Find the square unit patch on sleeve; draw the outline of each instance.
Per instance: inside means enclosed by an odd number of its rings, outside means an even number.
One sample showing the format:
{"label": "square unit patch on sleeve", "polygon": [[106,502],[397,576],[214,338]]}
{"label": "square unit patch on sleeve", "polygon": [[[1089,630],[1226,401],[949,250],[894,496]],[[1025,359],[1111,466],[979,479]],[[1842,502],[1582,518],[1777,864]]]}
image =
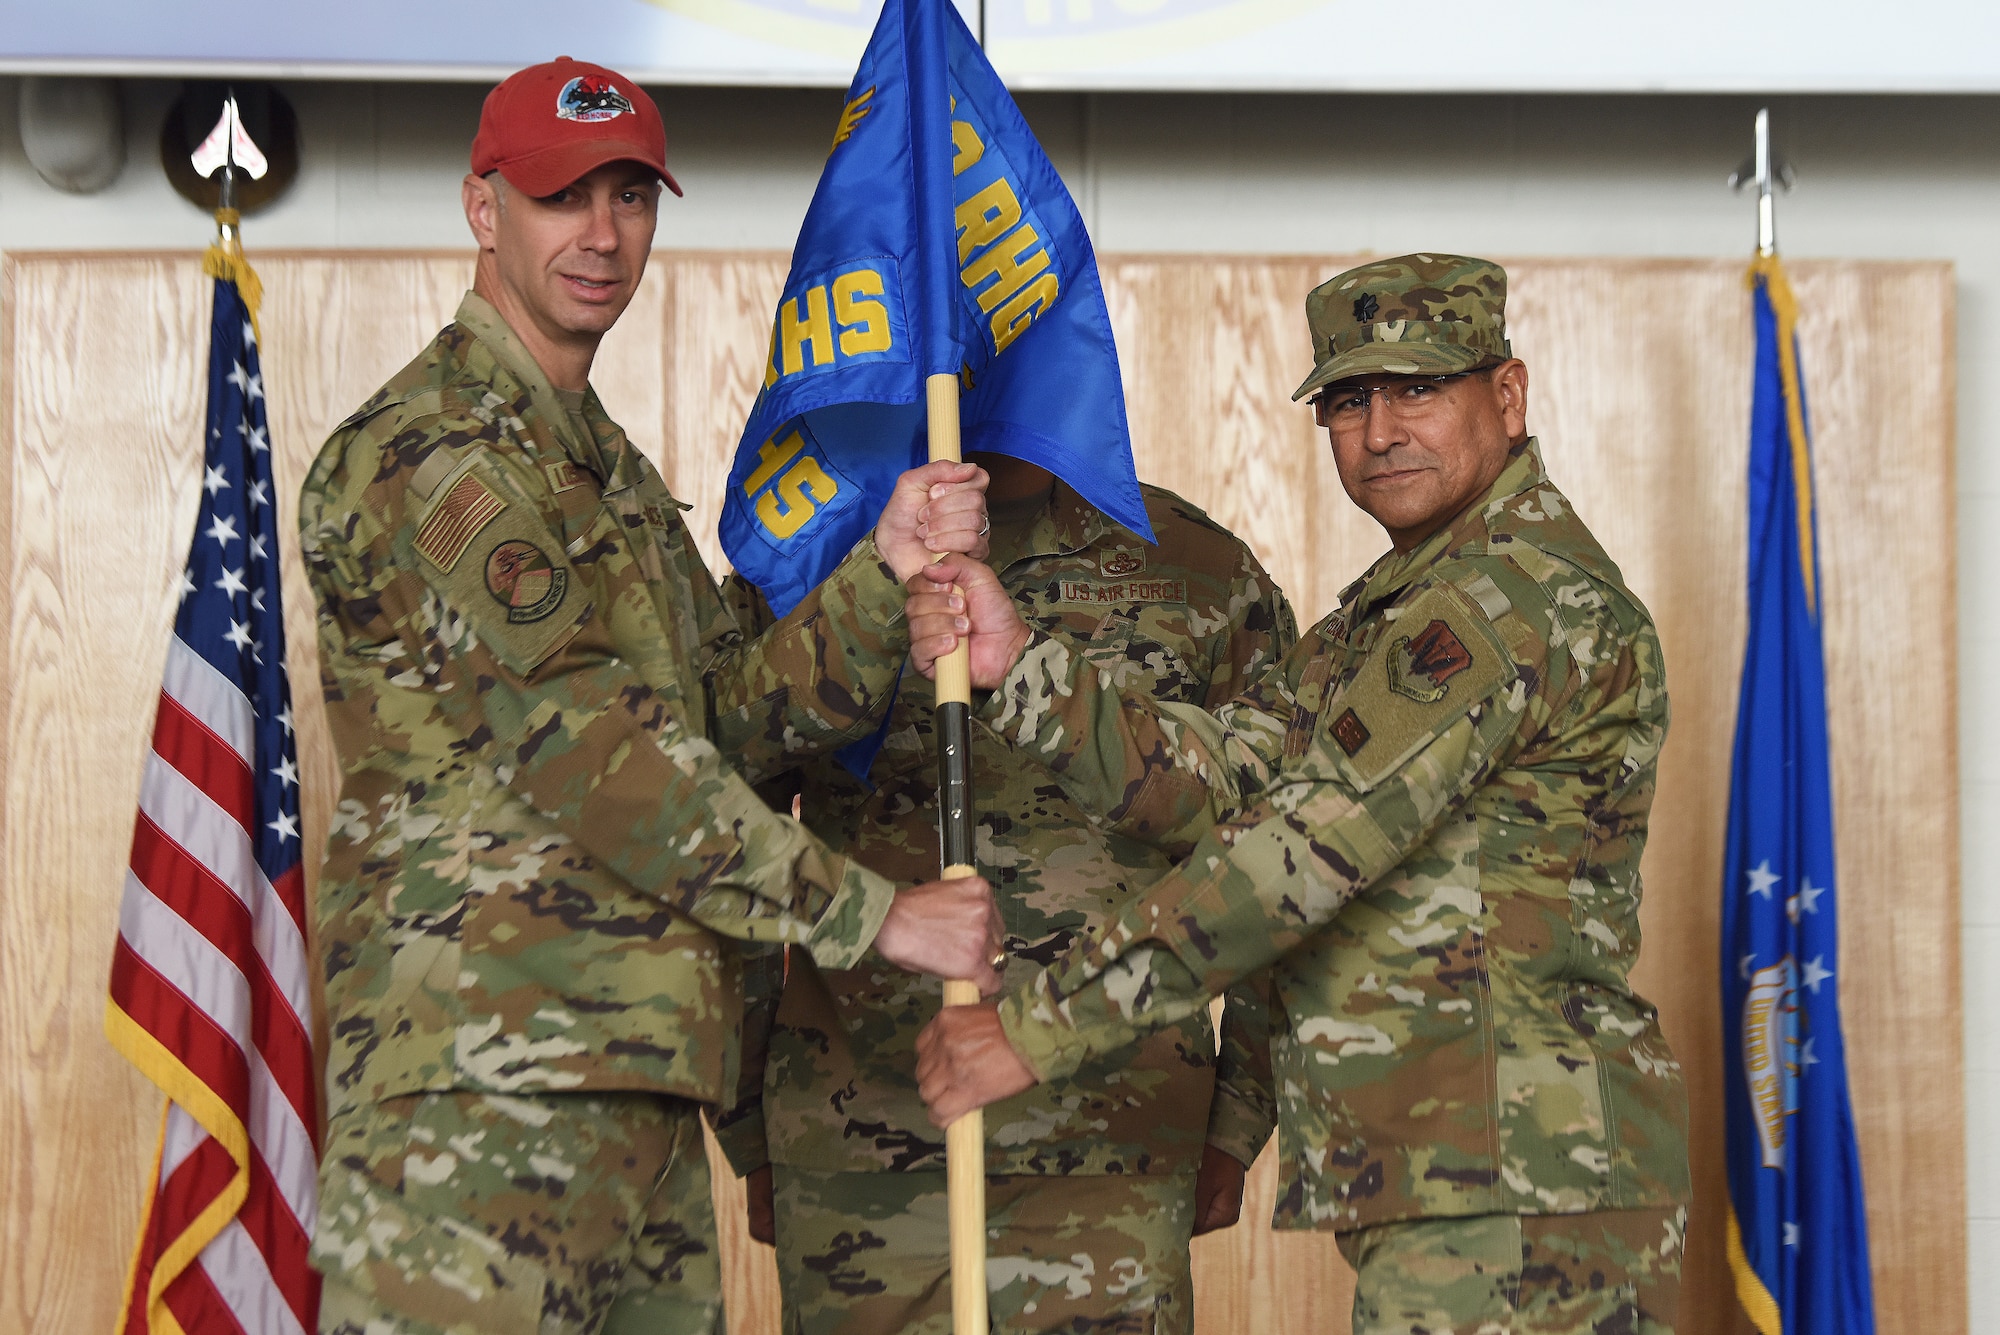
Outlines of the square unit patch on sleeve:
{"label": "square unit patch on sleeve", "polygon": [[1351,758],[1358,754],[1367,744],[1371,738],[1371,734],[1354,709],[1350,707],[1342,713],[1332,726],[1332,734],[1347,755]]}
{"label": "square unit patch on sleeve", "polygon": [[449,572],[477,533],[506,509],[506,503],[473,472],[467,472],[432,509],[413,540],[414,547],[442,571]]}

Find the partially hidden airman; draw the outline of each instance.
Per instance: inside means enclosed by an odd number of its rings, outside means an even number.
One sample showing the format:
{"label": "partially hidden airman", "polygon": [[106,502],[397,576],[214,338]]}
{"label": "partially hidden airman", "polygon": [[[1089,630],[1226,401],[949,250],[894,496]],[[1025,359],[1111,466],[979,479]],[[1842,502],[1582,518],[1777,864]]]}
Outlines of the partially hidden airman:
{"label": "partially hidden airman", "polygon": [[[989,1312],[1007,1331],[1188,1331],[1191,1315],[1190,1236],[1235,1222],[1245,1174],[1274,1125],[1267,1014],[1257,984],[1231,989],[1218,1037],[1202,1008],[994,1107],[987,1114]],[[746,1099],[718,1122],[718,1136],[750,1187],[753,1232],[775,1242],[788,1331],[819,1335],[951,1331],[945,1144],[927,1119],[915,1080],[915,1037],[941,1001],[937,982],[869,964],[833,970],[795,952],[745,1046],[762,1067],[745,1066]],[[1127,690],[1204,709],[1218,708],[1264,674],[1297,638],[1288,603],[1247,547],[1194,506],[1159,487],[1141,486],[1157,544],[1135,538],[1038,465],[1001,455],[974,456],[989,473],[992,565],[1025,622],[1068,641]],[[1024,978],[1105,923],[1118,904],[1169,869],[1168,855],[1141,839],[1099,827],[1037,764],[982,729],[973,744],[977,867],[995,889],[1015,976]],[[920,682],[904,688],[865,781],[829,757],[803,766],[772,797],[785,809],[796,792],[806,824],[839,851],[900,879],[932,875],[939,859],[935,713]],[[734,577],[728,585],[759,625],[770,619],[753,590]]]}

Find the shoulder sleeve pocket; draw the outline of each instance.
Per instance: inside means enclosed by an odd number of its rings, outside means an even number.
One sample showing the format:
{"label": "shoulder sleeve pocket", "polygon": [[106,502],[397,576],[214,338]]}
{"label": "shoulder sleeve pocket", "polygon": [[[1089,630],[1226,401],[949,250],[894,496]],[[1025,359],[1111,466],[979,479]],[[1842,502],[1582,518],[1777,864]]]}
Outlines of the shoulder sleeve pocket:
{"label": "shoulder sleeve pocket", "polygon": [[451,606],[469,619],[481,638],[509,670],[526,676],[573,636],[589,612],[587,590],[566,557],[559,538],[484,451],[476,451],[442,481],[416,516],[410,540],[412,558],[425,579]]}
{"label": "shoulder sleeve pocket", "polygon": [[1432,586],[1403,608],[1349,685],[1321,713],[1319,751],[1334,758],[1343,776],[1360,792],[1366,792],[1397,771],[1415,754],[1515,677],[1513,660],[1478,607],[1449,586]]}

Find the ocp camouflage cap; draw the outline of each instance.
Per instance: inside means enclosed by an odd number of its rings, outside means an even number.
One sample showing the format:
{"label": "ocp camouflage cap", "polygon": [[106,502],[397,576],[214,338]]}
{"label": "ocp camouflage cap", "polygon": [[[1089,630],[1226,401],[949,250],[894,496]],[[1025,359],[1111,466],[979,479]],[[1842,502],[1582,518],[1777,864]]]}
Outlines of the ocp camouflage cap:
{"label": "ocp camouflage cap", "polygon": [[1364,264],[1334,277],[1307,294],[1306,311],[1317,365],[1293,396],[1295,401],[1332,382],[1365,374],[1450,374],[1513,356],[1505,332],[1506,274],[1496,263],[1464,256],[1415,254]]}

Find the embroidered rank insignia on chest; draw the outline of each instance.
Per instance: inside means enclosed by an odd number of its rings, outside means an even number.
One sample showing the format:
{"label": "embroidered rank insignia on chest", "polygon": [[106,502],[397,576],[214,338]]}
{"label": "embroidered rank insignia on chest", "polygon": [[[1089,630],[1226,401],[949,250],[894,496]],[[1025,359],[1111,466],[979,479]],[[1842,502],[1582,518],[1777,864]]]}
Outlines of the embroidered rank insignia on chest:
{"label": "embroidered rank insignia on chest", "polygon": [[1399,636],[1392,640],[1387,658],[1389,684],[1392,690],[1420,703],[1430,704],[1443,700],[1447,693],[1449,680],[1474,665],[1471,653],[1445,620],[1436,619],[1415,636]]}
{"label": "embroidered rank insignia on chest", "polygon": [[565,460],[543,464],[543,469],[553,494],[561,494],[582,485],[582,473],[573,462]]}
{"label": "embroidered rank insignia on chest", "polygon": [[477,533],[506,509],[506,503],[475,474],[468,471],[433,508],[420,527],[413,541],[414,547],[442,571],[449,572]]}
{"label": "embroidered rank insignia on chest", "polygon": [[1350,759],[1357,755],[1371,739],[1371,733],[1351,706],[1343,712],[1332,725],[1331,734]]}
{"label": "embroidered rank insignia on chest", "polygon": [[526,623],[542,620],[557,609],[566,591],[567,571],[556,566],[538,546],[524,540],[510,539],[500,543],[489,553],[485,566],[485,581],[488,592],[506,610],[509,623]]}
{"label": "embroidered rank insignia on chest", "polygon": [[1103,554],[1100,559],[1100,571],[1106,578],[1119,579],[1138,573],[1146,567],[1145,553],[1122,550],[1115,550]]}

